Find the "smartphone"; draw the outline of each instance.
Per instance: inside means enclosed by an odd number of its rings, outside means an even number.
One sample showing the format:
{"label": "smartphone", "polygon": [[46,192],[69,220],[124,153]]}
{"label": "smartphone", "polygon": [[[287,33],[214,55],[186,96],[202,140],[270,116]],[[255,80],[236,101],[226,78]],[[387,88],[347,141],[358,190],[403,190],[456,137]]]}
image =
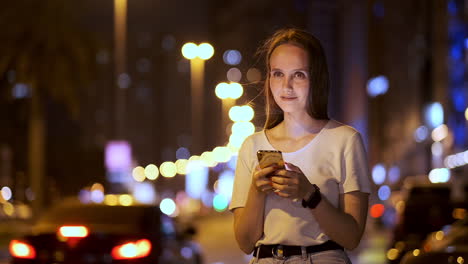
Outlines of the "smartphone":
{"label": "smartphone", "polygon": [[260,167],[260,168],[264,168],[275,164],[281,167],[284,167],[284,162],[281,151],[275,150],[258,150],[257,152],[257,156]]}

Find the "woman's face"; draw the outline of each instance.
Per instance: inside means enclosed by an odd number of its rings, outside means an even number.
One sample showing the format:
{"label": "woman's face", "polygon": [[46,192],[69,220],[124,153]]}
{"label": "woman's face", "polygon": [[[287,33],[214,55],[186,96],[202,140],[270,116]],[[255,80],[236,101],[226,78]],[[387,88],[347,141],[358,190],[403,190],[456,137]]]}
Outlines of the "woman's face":
{"label": "woman's face", "polygon": [[310,81],[309,70],[309,62],[306,50],[296,45],[290,44],[282,44],[274,49],[270,57],[270,70],[271,68],[269,79],[270,88],[275,101],[282,110],[286,113],[303,112],[307,112],[306,109],[309,92]]}

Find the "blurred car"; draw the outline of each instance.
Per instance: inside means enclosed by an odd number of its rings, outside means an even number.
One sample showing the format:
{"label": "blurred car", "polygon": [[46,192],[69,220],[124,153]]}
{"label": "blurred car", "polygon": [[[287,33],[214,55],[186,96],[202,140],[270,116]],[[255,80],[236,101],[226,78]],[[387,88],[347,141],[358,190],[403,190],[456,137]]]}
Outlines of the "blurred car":
{"label": "blurred car", "polygon": [[399,263],[406,252],[419,248],[426,237],[430,233],[439,230],[444,226],[453,223],[455,220],[452,215],[454,207],[451,201],[451,192],[450,185],[446,184],[415,181],[408,181],[402,191],[402,198],[400,205],[397,223],[393,232],[393,239],[387,254],[388,263]]}
{"label": "blurred car", "polygon": [[421,249],[416,249],[410,252],[406,253],[401,262],[403,264],[420,264],[425,263],[429,264],[436,263],[465,263],[468,259],[468,217],[465,210],[465,217],[462,219],[447,227],[442,230],[432,233],[428,236]]}
{"label": "blurred car", "polygon": [[13,264],[72,263],[89,264],[105,264],[174,263],[201,264],[201,257],[199,249],[194,247],[192,242],[185,239],[184,233],[178,233],[175,221],[161,212],[158,206],[142,205],[133,205],[129,206],[117,205],[113,206],[93,203],[84,204],[75,199],[70,199],[61,203],[45,213],[32,228],[32,232],[18,239],[11,240],[9,248]]}

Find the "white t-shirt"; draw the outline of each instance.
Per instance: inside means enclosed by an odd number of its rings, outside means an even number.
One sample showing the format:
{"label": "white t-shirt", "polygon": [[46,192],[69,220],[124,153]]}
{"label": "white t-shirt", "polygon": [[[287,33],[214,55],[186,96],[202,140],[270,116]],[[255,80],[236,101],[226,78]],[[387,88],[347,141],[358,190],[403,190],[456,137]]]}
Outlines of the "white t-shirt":
{"label": "white t-shirt", "polygon": [[[370,193],[371,189],[369,177],[369,171],[365,149],[359,132],[352,128],[331,119],[318,134],[304,147],[294,152],[283,152],[283,160],[299,167],[311,183],[317,184],[321,192],[336,208],[339,204],[339,194],[355,191]],[[309,209],[303,208],[300,201],[280,197],[272,193],[267,195],[265,204],[264,219],[264,229],[263,234],[257,244],[275,244],[309,246],[323,243],[330,239],[320,228]],[[230,210],[245,206],[252,177],[252,172],[258,164],[256,154],[257,150],[274,150],[267,138],[265,132],[261,131],[249,136],[244,142],[240,149],[236,169],[232,199],[229,208]]]}

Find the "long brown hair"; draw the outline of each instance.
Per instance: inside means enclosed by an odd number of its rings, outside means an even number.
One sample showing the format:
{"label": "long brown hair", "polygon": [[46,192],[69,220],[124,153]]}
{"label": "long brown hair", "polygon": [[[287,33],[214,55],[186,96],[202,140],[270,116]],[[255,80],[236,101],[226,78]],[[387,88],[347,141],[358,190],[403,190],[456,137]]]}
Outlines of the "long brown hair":
{"label": "long brown hair", "polygon": [[319,40],[305,30],[294,28],[278,29],[269,39],[267,39],[262,47],[261,52],[265,54],[267,72],[264,87],[264,93],[266,100],[265,106],[266,114],[266,120],[264,128],[269,129],[274,127],[284,120],[283,110],[276,104],[270,89],[270,57],[275,48],[285,43],[294,44],[306,50],[308,55],[310,79],[309,88],[309,96],[307,102],[307,111],[310,116],[316,119],[321,119],[328,120],[328,105],[329,83],[329,75],[326,58],[323,48]]}

